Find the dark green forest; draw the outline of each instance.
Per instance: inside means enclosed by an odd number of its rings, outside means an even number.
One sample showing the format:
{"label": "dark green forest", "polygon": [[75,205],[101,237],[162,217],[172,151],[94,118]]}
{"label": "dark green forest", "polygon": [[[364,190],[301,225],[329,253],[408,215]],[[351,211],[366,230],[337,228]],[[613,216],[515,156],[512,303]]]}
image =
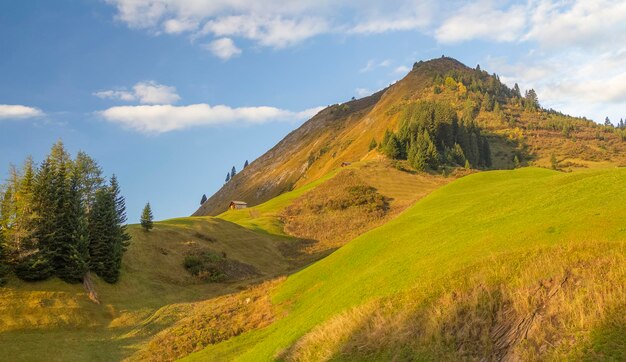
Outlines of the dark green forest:
{"label": "dark green forest", "polygon": [[48,156],[37,167],[31,157],[27,158],[21,168],[11,167],[8,180],[1,186],[0,219],[0,279],[12,272],[22,280],[31,281],[42,280],[55,276],[69,283],[81,282],[89,270],[110,283],[115,283],[119,278],[122,256],[129,244],[130,237],[126,230],[125,200],[121,195],[117,179],[114,174],[106,181],[97,162],[81,150],[73,160],[60,140],[52,147]]}

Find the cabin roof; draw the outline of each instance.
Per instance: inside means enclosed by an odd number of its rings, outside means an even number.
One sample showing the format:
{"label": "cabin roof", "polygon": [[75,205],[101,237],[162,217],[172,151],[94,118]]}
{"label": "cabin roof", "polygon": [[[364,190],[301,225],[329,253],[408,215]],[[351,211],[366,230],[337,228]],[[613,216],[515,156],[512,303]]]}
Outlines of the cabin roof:
{"label": "cabin roof", "polygon": [[243,201],[237,201],[233,200],[232,202],[231,200],[231,204],[240,205],[247,205],[247,203]]}

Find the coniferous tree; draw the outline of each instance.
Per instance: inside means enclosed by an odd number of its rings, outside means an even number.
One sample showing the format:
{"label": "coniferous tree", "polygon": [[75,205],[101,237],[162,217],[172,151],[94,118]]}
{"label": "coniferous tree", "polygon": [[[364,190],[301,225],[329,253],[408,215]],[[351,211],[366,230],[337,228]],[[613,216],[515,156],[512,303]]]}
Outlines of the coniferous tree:
{"label": "coniferous tree", "polygon": [[151,231],[149,230],[153,228],[153,215],[151,210],[150,203],[147,203],[144,208],[142,213],[140,222],[142,227],[146,232]]}
{"label": "coniferous tree", "polygon": [[537,95],[534,89],[529,89],[531,90],[526,91],[525,98],[525,108],[528,110],[535,111],[539,109],[540,107]]}
{"label": "coniferous tree", "polygon": [[117,280],[116,276],[117,272],[113,271],[115,264],[115,248],[117,228],[117,214],[115,206],[115,200],[111,191],[107,186],[97,190],[93,206],[89,216],[88,228],[89,232],[89,269],[95,273],[106,281],[111,283]]}
{"label": "coniferous tree", "polygon": [[383,148],[383,152],[388,158],[393,159],[397,159],[400,157],[401,153],[401,145],[397,138],[395,134],[392,133],[387,143]]}
{"label": "coniferous tree", "polygon": [[246,160],[243,167],[245,169],[249,164],[248,160]]}
{"label": "coniferous tree", "polygon": [[203,194],[200,202],[201,205],[205,203],[207,201],[207,197],[206,194]]}
{"label": "coniferous tree", "polygon": [[419,171],[424,171],[427,166],[427,161],[425,152],[418,146],[418,141],[412,142],[408,152],[408,160],[410,165],[414,168]]}
{"label": "coniferous tree", "polygon": [[555,154],[553,153],[552,152],[550,160],[551,164],[551,168],[554,170],[557,170],[558,168],[558,161]]}
{"label": "coniferous tree", "polygon": [[52,184],[55,200],[53,219],[53,232],[50,236],[47,252],[51,265],[56,275],[63,280],[69,282],[80,282],[87,270],[84,229],[82,226],[83,218],[77,174],[67,177],[67,163],[60,162],[55,173]]}
{"label": "coniferous tree", "polygon": [[122,264],[123,255],[130,244],[130,240],[131,238],[126,229],[127,228],[126,223],[127,219],[126,214],[125,199],[121,194],[119,184],[115,175],[112,175],[110,182],[109,189],[114,202],[115,209],[114,241],[112,247],[112,257],[110,270],[107,276],[109,282],[113,283],[118,280]]}
{"label": "coniferous tree", "polygon": [[235,176],[237,172],[236,171],[235,166],[233,166],[230,173],[230,177],[231,179]]}
{"label": "coniferous tree", "polygon": [[52,160],[49,155],[41,164],[34,179],[32,202],[32,208],[34,216],[30,242],[34,247],[29,253],[18,261],[14,270],[17,276],[24,280],[32,281],[45,279],[52,275],[54,271],[49,259],[49,251],[52,237],[54,230],[53,215],[55,211],[54,206],[55,202],[53,188],[53,180],[54,176],[53,171]]}
{"label": "coniferous tree", "polygon": [[226,180],[225,178],[225,183],[228,183],[230,180],[230,173],[227,173]]}
{"label": "coniferous tree", "polygon": [[513,93],[514,97],[519,98],[521,98],[521,91],[519,86],[516,82],[513,89]]}
{"label": "coniferous tree", "polygon": [[96,162],[83,152],[79,152],[75,160],[71,159],[62,142],[58,141],[53,145],[49,154],[36,171],[32,159],[28,158],[20,172],[12,168],[10,181],[5,187],[0,199],[0,228],[5,239],[3,246],[3,261],[8,256],[6,235],[10,236],[11,263],[17,276],[25,280],[43,280],[54,274],[67,282],[80,282],[90,267],[107,281],[114,282],[118,278],[122,255],[128,244],[130,237],[125,230],[126,215],[124,198],[120,196],[117,180],[113,175],[110,186],[104,186],[100,169]]}
{"label": "coniferous tree", "polygon": [[377,143],[375,139],[376,138],[372,138],[372,139],[369,145],[369,151],[370,151],[376,148],[377,147]]}

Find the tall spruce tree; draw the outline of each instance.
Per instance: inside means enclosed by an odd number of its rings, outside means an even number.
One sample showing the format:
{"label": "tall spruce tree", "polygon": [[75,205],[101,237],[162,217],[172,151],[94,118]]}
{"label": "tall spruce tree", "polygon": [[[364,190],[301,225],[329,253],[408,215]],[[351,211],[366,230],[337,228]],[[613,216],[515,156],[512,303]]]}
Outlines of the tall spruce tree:
{"label": "tall spruce tree", "polygon": [[236,171],[235,166],[233,166],[230,173],[230,177],[231,179],[236,175]]}
{"label": "tall spruce tree", "polygon": [[248,160],[246,160],[244,164],[243,168],[246,168],[249,164]]}
{"label": "tall spruce tree", "polygon": [[89,232],[89,254],[90,258],[89,265],[89,269],[109,283],[113,283],[117,280],[118,272],[115,264],[115,245],[118,241],[117,234],[117,214],[115,206],[115,200],[109,187],[105,187],[97,190],[93,206],[89,216],[88,228]]}
{"label": "tall spruce tree", "polygon": [[111,270],[107,272],[111,277],[106,281],[115,282],[118,280],[120,271],[122,264],[123,255],[130,244],[130,240],[131,238],[127,231],[126,221],[127,221],[125,201],[124,197],[122,196],[117,178],[115,174],[113,174],[110,181],[109,190],[114,203],[115,218],[114,233],[114,241],[112,247],[112,251]]}
{"label": "tall spruce tree", "polygon": [[54,176],[52,185],[55,199],[53,218],[53,232],[50,236],[47,253],[52,267],[56,275],[63,280],[70,283],[81,282],[87,270],[86,256],[84,250],[86,237],[82,226],[83,218],[77,175],[67,176],[67,163],[60,162]]}
{"label": "tall spruce tree", "polygon": [[201,205],[205,203],[207,201],[207,197],[206,194],[203,194],[200,202]]}
{"label": "tall spruce tree", "polygon": [[150,203],[147,203],[143,209],[140,221],[142,227],[146,232],[150,231],[153,227],[153,215],[151,210]]}

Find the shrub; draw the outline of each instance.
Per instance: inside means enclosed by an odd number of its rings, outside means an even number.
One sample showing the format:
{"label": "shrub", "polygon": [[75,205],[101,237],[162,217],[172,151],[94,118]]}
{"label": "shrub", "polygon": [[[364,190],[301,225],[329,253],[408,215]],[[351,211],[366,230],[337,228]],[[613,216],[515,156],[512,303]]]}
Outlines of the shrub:
{"label": "shrub", "polygon": [[210,251],[205,251],[198,254],[190,255],[186,256],[183,263],[184,267],[193,275],[205,281],[218,282],[225,280],[226,276],[222,269],[223,269],[226,263],[226,257]]}

